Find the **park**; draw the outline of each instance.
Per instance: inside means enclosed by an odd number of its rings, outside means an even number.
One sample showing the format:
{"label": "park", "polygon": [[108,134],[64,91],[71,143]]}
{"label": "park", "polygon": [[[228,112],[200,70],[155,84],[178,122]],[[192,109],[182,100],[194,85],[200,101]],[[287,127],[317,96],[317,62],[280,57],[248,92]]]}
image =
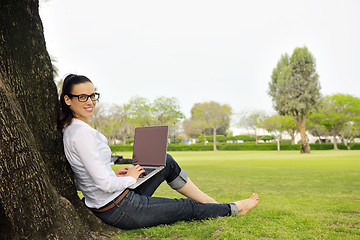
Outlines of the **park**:
{"label": "park", "polygon": [[[75,187],[74,175],[64,153],[63,136],[57,125],[59,113],[59,93],[55,82],[56,66],[47,49],[38,0],[23,0],[15,1],[3,0],[0,5],[0,197],[0,239],[193,239],[356,239],[360,238],[360,200],[359,196],[360,158],[359,144],[355,142],[360,132],[360,98],[347,94],[322,95],[314,56],[306,46],[295,47],[292,54],[277,53],[275,57],[279,60],[266,75],[267,92],[277,113],[255,122],[255,129],[262,127],[274,134],[268,138],[274,143],[257,143],[266,136],[250,136],[256,143],[241,143],[217,144],[219,132],[235,139],[228,131],[232,112],[230,105],[209,101],[194,104],[190,118],[186,120],[175,97],[160,97],[149,103],[145,97],[130,98],[130,102],[117,106],[122,115],[104,113],[92,118],[89,126],[101,132],[111,140],[124,142],[113,153],[131,159],[131,144],[126,144],[132,137],[132,132],[135,127],[158,125],[168,125],[173,128],[173,143],[169,140],[168,150],[199,187],[218,201],[224,203],[247,197],[255,191],[260,197],[259,205],[245,216],[210,219],[199,221],[189,221],[128,231],[118,229],[104,223],[91,212],[81,200],[82,195]],[[175,131],[184,128],[184,135],[202,137],[204,144],[199,142],[193,145],[202,151],[179,151],[192,145],[178,144]],[[281,145],[281,132],[291,129],[285,126],[289,118],[301,136],[301,140],[296,144]],[[155,196],[178,198],[183,197],[162,184]],[[319,143],[309,144],[307,136],[309,131],[318,132]],[[95,102],[95,91],[90,94],[71,95],[78,98],[77,104],[81,105],[80,96]],[[212,144],[204,145],[211,134]],[[115,172],[121,165],[110,165]],[[248,122],[254,122],[250,115],[246,115]],[[142,115],[143,108],[152,110]],[[171,114],[166,115],[164,109],[169,109]],[[342,141],[337,148],[336,138]],[[104,118],[106,124],[96,121]],[[261,148],[271,146],[271,151]],[[326,142],[333,136],[333,143]]]}
{"label": "park", "polygon": [[[170,152],[187,172],[194,182],[198,183],[200,188],[208,193],[219,202],[227,202],[244,197],[253,192],[257,192],[261,200],[258,206],[244,217],[223,218],[207,220],[200,222],[181,222],[171,225],[121,232],[117,239],[281,239],[358,239],[360,235],[360,185],[359,181],[360,175],[360,151],[334,150],[314,151],[309,155],[300,154],[296,151],[246,151]],[[180,198],[182,196],[173,192],[166,184],[158,189],[156,196]],[[120,152],[126,157],[131,156],[131,152]],[[119,168],[115,164],[114,169]]]}

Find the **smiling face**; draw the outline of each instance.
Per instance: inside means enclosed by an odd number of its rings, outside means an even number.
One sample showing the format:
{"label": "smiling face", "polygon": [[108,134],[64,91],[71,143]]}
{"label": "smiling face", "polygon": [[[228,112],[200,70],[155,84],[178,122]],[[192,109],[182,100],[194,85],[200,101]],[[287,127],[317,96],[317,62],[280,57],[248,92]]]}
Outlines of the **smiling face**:
{"label": "smiling face", "polygon": [[[65,103],[69,106],[72,111],[74,115],[74,117],[87,123],[89,123],[90,118],[93,114],[94,109],[96,104],[96,101],[92,101],[89,97],[86,102],[80,102],[76,96],[70,97],[66,95],[64,97]],[[90,82],[86,82],[84,83],[76,84],[72,86],[71,94],[74,95],[79,95],[83,94],[90,95],[95,93],[95,89],[93,84]]]}

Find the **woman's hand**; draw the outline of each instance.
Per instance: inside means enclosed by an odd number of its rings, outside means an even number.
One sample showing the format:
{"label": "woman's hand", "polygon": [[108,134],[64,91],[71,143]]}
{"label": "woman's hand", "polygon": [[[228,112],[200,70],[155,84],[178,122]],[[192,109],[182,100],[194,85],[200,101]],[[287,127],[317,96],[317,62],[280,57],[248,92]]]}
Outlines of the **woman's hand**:
{"label": "woman's hand", "polygon": [[116,170],[115,174],[119,177],[126,176],[131,176],[135,178],[136,179],[138,178],[140,174],[145,172],[145,170],[139,165],[137,165],[133,167],[124,167],[120,169]]}
{"label": "woman's hand", "polygon": [[128,171],[129,167],[123,167],[115,171],[115,173],[117,177],[121,177],[125,176]]}

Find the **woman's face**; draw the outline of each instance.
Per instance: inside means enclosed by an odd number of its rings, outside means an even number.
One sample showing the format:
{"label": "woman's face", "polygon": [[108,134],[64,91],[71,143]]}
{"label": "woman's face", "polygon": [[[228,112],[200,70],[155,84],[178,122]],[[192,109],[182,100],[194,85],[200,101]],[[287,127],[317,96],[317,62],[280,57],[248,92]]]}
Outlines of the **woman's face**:
{"label": "woman's face", "polygon": [[[78,97],[76,96],[70,97],[66,95],[64,97],[65,103],[69,106],[73,113],[75,118],[79,119],[87,123],[89,123],[90,118],[93,114],[94,109],[96,104],[96,101],[91,101],[90,97],[84,102],[80,102]],[[71,94],[74,95],[91,95],[95,93],[95,89],[93,84],[90,82],[84,82],[86,83],[77,84],[73,85]]]}

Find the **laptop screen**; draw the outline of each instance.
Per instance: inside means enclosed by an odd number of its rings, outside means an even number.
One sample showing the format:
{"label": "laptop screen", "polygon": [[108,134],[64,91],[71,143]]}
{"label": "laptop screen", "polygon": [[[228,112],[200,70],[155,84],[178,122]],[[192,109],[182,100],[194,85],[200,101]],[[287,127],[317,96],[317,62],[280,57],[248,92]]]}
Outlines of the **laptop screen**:
{"label": "laptop screen", "polygon": [[166,158],[167,144],[168,126],[157,126],[155,127],[150,127],[136,128],[135,131],[134,147],[133,154],[133,164],[157,166],[164,166],[165,164]]}

